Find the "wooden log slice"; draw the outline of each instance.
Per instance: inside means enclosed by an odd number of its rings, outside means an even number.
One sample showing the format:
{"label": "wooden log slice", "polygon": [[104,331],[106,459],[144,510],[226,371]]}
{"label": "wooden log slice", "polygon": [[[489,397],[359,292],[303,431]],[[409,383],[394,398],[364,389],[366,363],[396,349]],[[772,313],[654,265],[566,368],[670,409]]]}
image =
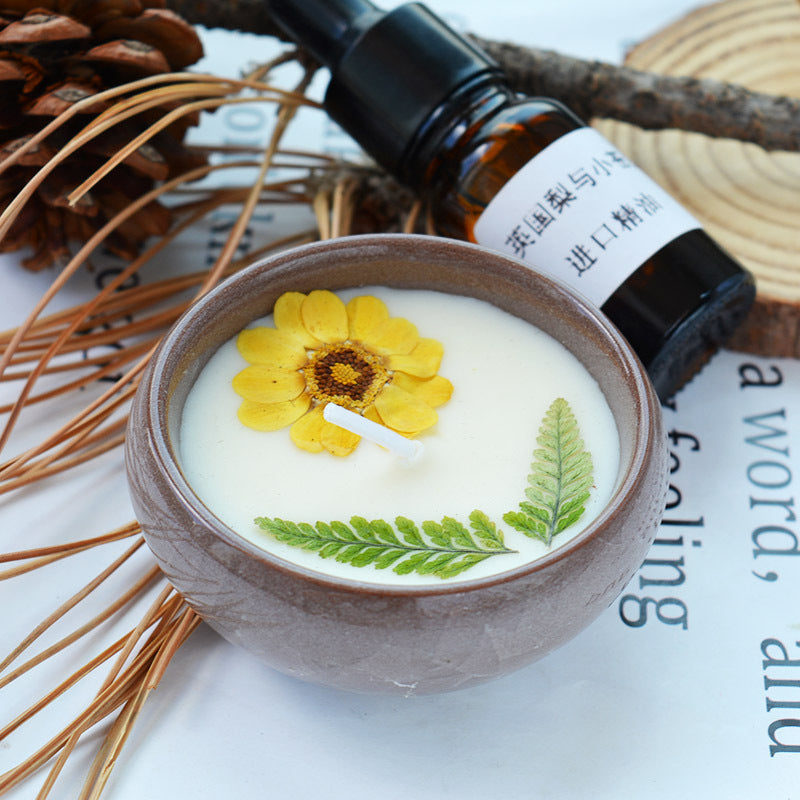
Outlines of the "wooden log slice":
{"label": "wooden log slice", "polygon": [[[800,153],[766,152],[756,145],[674,130],[647,132],[627,124],[608,120],[595,120],[593,124],[694,214],[713,238],[756,275],[757,301],[747,321],[728,345],[733,349],[769,356],[800,356]],[[800,3],[796,0],[726,0],[695,10],[632,49],[624,61],[629,67],[664,74],[712,78],[740,84],[757,91],[800,98]]]}

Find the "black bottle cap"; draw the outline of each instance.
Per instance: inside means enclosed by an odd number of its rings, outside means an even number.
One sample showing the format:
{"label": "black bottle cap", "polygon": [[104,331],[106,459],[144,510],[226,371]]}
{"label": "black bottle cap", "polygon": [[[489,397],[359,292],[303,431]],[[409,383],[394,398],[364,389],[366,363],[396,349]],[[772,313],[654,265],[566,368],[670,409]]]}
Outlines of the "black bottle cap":
{"label": "black bottle cap", "polygon": [[483,52],[456,33],[424,6],[415,2],[384,13],[366,0],[270,0],[270,12],[275,22],[332,72],[324,103],[328,114],[383,167],[408,183],[416,183],[409,160],[420,133],[437,115],[450,97],[468,83],[501,74],[498,65]]}

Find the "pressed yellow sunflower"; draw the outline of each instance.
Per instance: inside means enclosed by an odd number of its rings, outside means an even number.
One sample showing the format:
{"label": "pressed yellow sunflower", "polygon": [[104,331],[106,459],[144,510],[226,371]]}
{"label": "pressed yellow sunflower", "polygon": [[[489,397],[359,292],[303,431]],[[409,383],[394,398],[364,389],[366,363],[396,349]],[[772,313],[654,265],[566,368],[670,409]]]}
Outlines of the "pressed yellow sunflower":
{"label": "pressed yellow sunflower", "polygon": [[391,317],[385,303],[374,296],[357,296],[346,304],[330,290],[316,290],[309,293],[288,292],[279,297],[274,308],[275,327],[253,327],[240,332],[236,346],[249,365],[233,378],[233,388],[243,399],[237,415],[244,425],[260,431],[275,431],[291,425],[290,438],[299,447],[310,452],[327,451],[340,457],[350,454],[358,444],[360,437],[322,418],[325,404],[334,403],[360,414],[409,438],[437,423],[437,407],[448,401],[453,390],[450,381],[437,374],[443,353],[442,344],[433,339],[420,337],[414,324],[403,318]]}

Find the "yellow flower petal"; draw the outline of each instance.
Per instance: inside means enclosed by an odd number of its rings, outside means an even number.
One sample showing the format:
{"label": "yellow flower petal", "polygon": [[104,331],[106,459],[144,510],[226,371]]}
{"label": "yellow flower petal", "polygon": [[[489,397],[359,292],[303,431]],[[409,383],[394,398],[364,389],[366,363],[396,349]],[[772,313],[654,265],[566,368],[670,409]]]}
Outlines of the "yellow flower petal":
{"label": "yellow flower petal", "polygon": [[430,427],[435,424],[438,418],[437,413],[425,402],[404,389],[390,383],[385,386],[375,399],[375,406],[385,425],[398,432],[405,434],[417,433]]}
{"label": "yellow flower petal", "polygon": [[388,320],[362,341],[368,348],[379,355],[388,356],[399,354],[410,354],[419,341],[417,326],[404,318],[396,317]]}
{"label": "yellow flower petal", "polygon": [[310,408],[311,400],[309,395],[303,393],[300,397],[284,402],[266,404],[245,400],[241,404],[238,411],[238,417],[242,423],[248,427],[262,431],[275,431],[290,425],[303,415]]}
{"label": "yellow flower petal", "polygon": [[301,317],[306,330],[314,337],[322,342],[335,342],[344,341],[348,336],[348,325],[347,312],[344,304],[338,296],[327,290],[314,290],[303,300],[301,308]]}
{"label": "yellow flower petal", "polygon": [[373,296],[359,296],[350,300],[346,306],[349,325],[349,339],[356,341],[366,341],[389,320],[389,313],[388,309],[383,301]]}
{"label": "yellow flower petal", "polygon": [[[383,420],[375,406],[373,405],[367,408],[363,413],[364,417],[378,424],[389,427],[387,423]],[[416,430],[412,431],[405,431],[395,430],[395,432],[407,438],[413,438],[419,431]]]}
{"label": "yellow flower petal", "polygon": [[324,450],[321,440],[322,429],[325,423],[322,412],[324,406],[317,406],[301,417],[290,427],[290,437],[296,446],[313,454]]}
{"label": "yellow flower petal", "polygon": [[385,424],[378,412],[374,404],[367,407],[363,413],[364,417],[378,424],[384,425]]}
{"label": "yellow flower petal", "polygon": [[353,452],[358,444],[361,437],[339,426],[324,420],[321,433],[321,440],[322,444],[327,451],[336,456],[346,456]]}
{"label": "yellow flower petal", "polygon": [[438,370],[443,354],[443,346],[437,340],[424,338],[419,340],[417,344],[409,354],[403,354],[391,355],[387,360],[386,365],[390,370],[402,372],[420,378],[429,378],[434,376]]}
{"label": "yellow flower petal", "polygon": [[305,349],[302,344],[288,334],[272,328],[262,326],[243,330],[237,337],[237,347],[241,355],[251,364],[265,364],[276,368],[288,370],[296,370],[303,366],[307,359]]}
{"label": "yellow flower petal", "polygon": [[281,331],[290,335],[308,349],[314,349],[320,345],[320,341],[309,333],[302,321],[301,310],[302,303],[306,299],[306,295],[300,292],[286,292],[279,297],[274,306],[273,313],[276,328]]}
{"label": "yellow flower petal", "polygon": [[232,383],[233,389],[243,398],[260,403],[274,403],[294,399],[300,395],[305,388],[305,380],[302,374],[296,371],[283,370],[264,365],[254,365],[245,368],[234,377]]}
{"label": "yellow flower petal", "polygon": [[404,389],[424,401],[433,408],[439,407],[450,400],[453,390],[453,385],[449,380],[439,375],[429,378],[418,378],[403,372],[395,372],[392,381],[394,385]]}

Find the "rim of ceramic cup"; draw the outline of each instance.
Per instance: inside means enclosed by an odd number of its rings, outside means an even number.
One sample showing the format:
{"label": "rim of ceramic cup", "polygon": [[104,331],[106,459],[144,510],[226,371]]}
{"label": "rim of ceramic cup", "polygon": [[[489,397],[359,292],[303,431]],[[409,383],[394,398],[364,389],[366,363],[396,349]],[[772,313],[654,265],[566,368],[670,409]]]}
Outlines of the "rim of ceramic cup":
{"label": "rim of ceramic cup", "polygon": [[[651,414],[660,413],[659,401],[641,363],[624,338],[602,312],[570,287],[509,257],[471,243],[417,234],[364,234],[320,241],[295,247],[259,261],[234,274],[194,303],[166,334],[152,360],[147,401],[149,418],[158,422],[151,434],[154,456],[184,504],[229,545],[275,569],[315,583],[358,594],[428,596],[475,591],[485,587],[512,582],[525,575],[542,570],[574,553],[590,540],[601,535],[637,489],[657,426],[652,425]],[[618,418],[612,407],[621,447],[616,487],[607,504],[585,528],[567,542],[544,555],[509,570],[474,579],[464,578],[441,586],[428,584],[408,585],[360,581],[332,575],[298,565],[256,545],[222,522],[204,503],[184,477],[169,425],[170,401],[177,382],[173,361],[177,347],[190,349],[208,313],[223,312],[239,285],[250,280],[252,275],[266,271],[278,282],[286,270],[303,259],[324,252],[329,260],[370,246],[385,258],[397,258],[398,252],[414,253],[414,257],[442,247],[465,256],[473,254],[505,272],[512,284],[529,285],[536,282],[537,288],[571,304],[570,317],[588,325],[602,337],[612,360],[616,360],[636,415],[628,466],[623,463],[622,442]],[[267,310],[251,318],[216,343],[218,347],[254,319],[271,313],[271,303]],[[431,289],[429,280],[398,286],[404,288]],[[350,282],[335,286],[333,290],[378,284],[373,281],[361,284]],[[591,374],[592,365],[566,345]],[[310,285],[297,291],[333,287]],[[438,289],[456,294],[453,286]],[[474,298],[473,291],[460,292]],[[498,308],[514,313],[500,304]],[[277,293],[289,290],[282,286]]]}

